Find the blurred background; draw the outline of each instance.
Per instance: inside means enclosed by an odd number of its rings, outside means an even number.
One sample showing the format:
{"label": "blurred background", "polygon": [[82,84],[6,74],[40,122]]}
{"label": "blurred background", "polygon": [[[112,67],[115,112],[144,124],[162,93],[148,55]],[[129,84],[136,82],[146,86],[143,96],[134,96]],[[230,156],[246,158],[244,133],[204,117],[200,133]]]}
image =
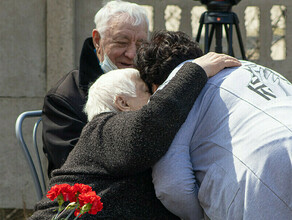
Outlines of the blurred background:
{"label": "blurred background", "polygon": [[[0,123],[0,219],[26,219],[37,200],[33,183],[29,169],[15,137],[14,127],[17,116],[24,111],[41,109],[43,104],[43,98],[48,90],[65,74],[79,65],[79,57],[83,41],[90,36],[94,26],[93,17],[106,1],[96,0],[0,0]],[[240,29],[247,59],[275,70],[292,82],[292,75],[291,57],[292,51],[292,0],[242,0],[231,8],[236,13],[239,19]],[[196,38],[201,14],[207,9],[200,1],[186,0],[128,0],[144,6],[147,10],[150,22],[150,32],[161,29],[165,29],[175,31],[180,30]],[[236,57],[241,58],[236,33],[234,30],[233,45]],[[30,144],[31,128],[32,124],[29,120],[24,128],[24,134]],[[225,34],[222,39],[223,47],[223,52],[227,53]],[[201,47],[204,48],[204,30],[200,42]]]}

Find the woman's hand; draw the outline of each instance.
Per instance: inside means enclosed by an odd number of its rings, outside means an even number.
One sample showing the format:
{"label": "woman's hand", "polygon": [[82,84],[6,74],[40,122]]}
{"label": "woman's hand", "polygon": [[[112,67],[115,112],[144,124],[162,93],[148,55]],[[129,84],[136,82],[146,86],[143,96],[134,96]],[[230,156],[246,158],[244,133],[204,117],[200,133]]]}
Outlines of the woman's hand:
{"label": "woman's hand", "polygon": [[205,55],[194,60],[192,62],[197,64],[203,68],[206,73],[208,78],[209,78],[217,74],[218,72],[227,67],[232,67],[241,66],[241,64],[239,60],[231,56],[225,54],[221,54],[213,52],[210,52]]}

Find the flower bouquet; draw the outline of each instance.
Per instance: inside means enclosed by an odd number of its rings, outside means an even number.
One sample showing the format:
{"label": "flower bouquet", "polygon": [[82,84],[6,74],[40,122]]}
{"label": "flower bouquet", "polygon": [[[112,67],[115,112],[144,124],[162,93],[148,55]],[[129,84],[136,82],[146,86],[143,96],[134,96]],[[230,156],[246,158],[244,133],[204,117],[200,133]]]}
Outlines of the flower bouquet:
{"label": "flower bouquet", "polygon": [[[56,220],[60,218],[65,211],[71,210],[66,218],[61,218],[64,220],[68,220],[70,216],[74,213],[75,217],[74,220],[80,217],[87,212],[90,214],[94,215],[98,212],[102,210],[104,204],[100,201],[101,197],[97,196],[95,191],[92,191],[91,187],[87,185],[77,183],[71,187],[69,184],[65,184],[55,185],[48,191],[47,196],[50,200],[54,201],[56,198],[59,205],[58,211],[56,215],[52,217],[52,220]],[[66,201],[71,202],[65,207],[63,206]]]}

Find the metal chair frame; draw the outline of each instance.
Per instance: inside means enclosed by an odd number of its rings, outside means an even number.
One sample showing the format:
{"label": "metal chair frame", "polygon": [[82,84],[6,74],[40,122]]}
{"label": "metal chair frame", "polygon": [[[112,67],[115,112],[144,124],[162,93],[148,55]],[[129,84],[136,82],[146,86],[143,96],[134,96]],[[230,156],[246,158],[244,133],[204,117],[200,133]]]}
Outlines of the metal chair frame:
{"label": "metal chair frame", "polygon": [[[37,143],[37,131],[40,123],[42,119],[42,111],[40,110],[36,110],[34,111],[28,111],[21,113],[18,117],[16,121],[15,128],[16,136],[19,144],[25,156],[27,162],[29,166],[30,170],[34,183],[37,195],[38,200],[41,200],[46,189],[46,187],[44,175],[40,158],[39,151]],[[35,123],[32,134],[33,142],[34,149],[37,160],[36,164],[34,162],[32,159],[31,153],[28,148],[23,136],[22,129],[23,125],[23,121],[27,118],[37,118],[37,121]],[[38,174],[36,170],[36,166],[35,165],[37,165],[39,170],[40,176]]]}

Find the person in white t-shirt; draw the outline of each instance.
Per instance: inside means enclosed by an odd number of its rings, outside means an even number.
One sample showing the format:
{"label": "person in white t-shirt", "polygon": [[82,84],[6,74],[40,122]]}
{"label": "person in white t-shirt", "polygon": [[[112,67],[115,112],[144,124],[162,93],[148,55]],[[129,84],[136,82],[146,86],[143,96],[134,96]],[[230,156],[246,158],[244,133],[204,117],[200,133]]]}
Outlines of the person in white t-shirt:
{"label": "person in white t-shirt", "polygon": [[[242,61],[242,66],[238,67],[225,69],[209,80],[195,102],[185,122],[180,129],[166,154],[153,168],[152,176],[157,196],[169,210],[183,219],[204,219],[203,212],[211,219],[291,219],[292,215],[292,91],[292,84],[280,74],[268,68],[246,61]],[[173,66],[195,57],[183,57],[184,52],[188,50],[186,46],[192,42],[186,38],[181,41],[183,33],[162,31],[155,34],[150,42],[140,48],[136,62],[142,78],[154,91],[161,84],[158,79],[164,80],[170,74],[167,80],[157,89],[162,89],[182,65]]]}

